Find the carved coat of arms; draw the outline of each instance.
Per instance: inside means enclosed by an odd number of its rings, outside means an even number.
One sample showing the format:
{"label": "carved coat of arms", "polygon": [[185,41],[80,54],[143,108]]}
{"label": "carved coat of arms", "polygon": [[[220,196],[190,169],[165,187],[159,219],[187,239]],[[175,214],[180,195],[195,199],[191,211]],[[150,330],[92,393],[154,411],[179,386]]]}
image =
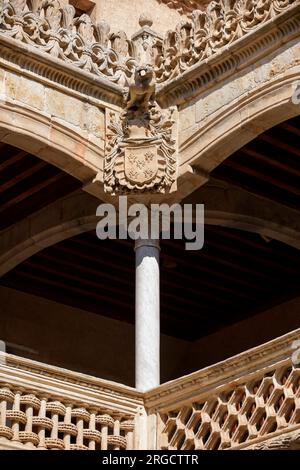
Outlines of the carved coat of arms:
{"label": "carved coat of arms", "polygon": [[113,195],[120,194],[145,192],[162,193],[176,191],[177,160],[174,133],[174,121],[172,117],[174,108],[163,112],[154,99],[155,86],[152,81],[153,70],[148,66],[137,68],[136,75],[144,72],[143,79],[140,83],[137,78],[128,93],[126,110],[121,114],[111,112],[108,117],[106,151],[104,169],[104,190]]}

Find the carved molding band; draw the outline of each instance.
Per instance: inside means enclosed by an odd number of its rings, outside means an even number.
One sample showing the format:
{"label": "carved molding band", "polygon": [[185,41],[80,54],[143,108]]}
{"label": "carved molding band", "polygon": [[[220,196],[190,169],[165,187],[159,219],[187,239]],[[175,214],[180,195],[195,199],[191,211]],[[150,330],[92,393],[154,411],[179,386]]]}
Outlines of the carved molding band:
{"label": "carved molding band", "polygon": [[203,9],[208,4],[210,0],[158,0],[160,4],[161,3],[165,4],[170,8],[178,10],[180,13],[184,13],[187,14],[199,8]]}
{"label": "carved molding band", "polygon": [[281,433],[275,437],[263,441],[253,445],[254,446],[247,446],[247,450],[300,450],[300,432],[299,427],[295,431],[291,431],[290,429],[286,432]]}

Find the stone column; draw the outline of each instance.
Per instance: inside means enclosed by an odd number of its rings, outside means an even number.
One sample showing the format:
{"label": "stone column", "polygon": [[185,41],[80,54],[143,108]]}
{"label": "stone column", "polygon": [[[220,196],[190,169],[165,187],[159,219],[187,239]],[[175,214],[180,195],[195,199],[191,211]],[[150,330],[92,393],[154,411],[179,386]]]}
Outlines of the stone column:
{"label": "stone column", "polygon": [[136,388],[142,391],[145,391],[160,385],[160,284],[159,261],[159,240],[143,239],[139,239],[135,241],[136,264],[136,296],[135,307],[136,323],[135,356]]}

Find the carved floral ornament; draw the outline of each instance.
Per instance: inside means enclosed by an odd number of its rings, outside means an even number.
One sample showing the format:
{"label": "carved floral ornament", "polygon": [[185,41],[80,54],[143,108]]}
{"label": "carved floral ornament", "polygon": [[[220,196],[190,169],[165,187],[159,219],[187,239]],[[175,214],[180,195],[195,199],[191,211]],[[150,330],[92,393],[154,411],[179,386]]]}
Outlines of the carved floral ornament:
{"label": "carved floral ornament", "polygon": [[178,10],[181,13],[187,14],[199,8],[202,8],[208,4],[210,0],[158,0],[159,4],[160,3],[166,4],[169,8]]}

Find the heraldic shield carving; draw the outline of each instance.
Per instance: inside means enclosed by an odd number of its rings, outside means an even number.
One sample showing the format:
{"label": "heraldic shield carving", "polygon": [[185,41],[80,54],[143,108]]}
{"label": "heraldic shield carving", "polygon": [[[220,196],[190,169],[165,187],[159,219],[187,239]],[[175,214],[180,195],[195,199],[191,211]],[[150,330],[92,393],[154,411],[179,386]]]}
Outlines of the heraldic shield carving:
{"label": "heraldic shield carving", "polygon": [[176,153],[175,124],[173,117],[174,107],[163,112],[154,99],[155,84],[152,79],[153,71],[150,66],[137,67],[134,81],[129,87],[127,97],[126,110],[122,113],[110,112],[107,118],[106,143],[106,151],[104,169],[104,190],[112,195],[121,194],[150,192],[155,193],[164,193],[176,191],[177,161]]}
{"label": "heraldic shield carving", "polygon": [[124,174],[126,179],[131,182],[131,184],[138,188],[141,185],[147,184],[153,180],[157,174],[158,170],[158,161],[157,148],[154,144],[153,146],[129,147],[125,147],[124,164]]}

